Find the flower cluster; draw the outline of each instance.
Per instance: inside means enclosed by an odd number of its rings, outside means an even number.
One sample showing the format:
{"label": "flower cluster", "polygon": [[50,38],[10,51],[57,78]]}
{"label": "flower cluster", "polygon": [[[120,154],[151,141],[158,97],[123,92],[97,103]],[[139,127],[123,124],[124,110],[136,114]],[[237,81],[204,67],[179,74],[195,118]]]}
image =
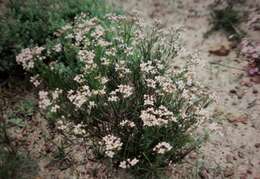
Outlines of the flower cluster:
{"label": "flower cluster", "polygon": [[124,161],[120,162],[120,163],[119,167],[124,169],[129,168],[136,165],[139,161],[138,159],[134,158],[135,159],[130,160],[132,159],[128,159]]}
{"label": "flower cluster", "polygon": [[40,55],[44,49],[43,47],[35,47],[33,48],[27,48],[22,50],[21,53],[16,56],[16,59],[17,63],[22,65],[24,69],[25,70],[29,70],[34,68],[35,58],[36,57]]}
{"label": "flower cluster", "polygon": [[68,122],[64,121],[65,117],[63,115],[62,120],[58,120],[56,123],[56,125],[57,129],[63,132],[64,132],[64,134],[68,135],[70,133],[75,136],[85,136],[87,133],[85,129],[83,128],[85,127],[82,123],[78,124],[73,124],[72,122]]}
{"label": "flower cluster", "polygon": [[41,83],[39,80],[39,75],[38,74],[34,76],[33,76],[30,78],[30,82],[36,87],[38,87]]}
{"label": "flower cluster", "polygon": [[45,109],[49,106],[51,105],[51,101],[49,97],[47,96],[49,95],[47,91],[39,91],[39,106],[41,109]]}
{"label": "flower cluster", "polygon": [[127,120],[124,120],[120,122],[120,126],[124,127],[128,127],[132,128],[135,127],[135,123],[131,121]]}
{"label": "flower cluster", "polygon": [[108,135],[104,137],[103,136],[102,140],[104,144],[105,149],[105,153],[108,157],[113,158],[116,152],[120,150],[121,150],[123,144],[120,139],[121,138],[116,137],[112,135]]}
{"label": "flower cluster", "polygon": [[78,108],[82,108],[81,107],[84,103],[88,101],[88,97],[92,95],[92,94],[88,86],[85,85],[80,88],[80,89],[76,91],[72,90],[68,91],[68,92],[67,96],[70,101]]}
{"label": "flower cluster", "polygon": [[170,122],[176,122],[176,118],[174,116],[173,112],[169,111],[166,107],[161,105],[158,109],[157,109],[153,107],[149,107],[146,109],[141,111],[141,113],[140,117],[143,122],[144,126],[159,126],[166,125]]}
{"label": "flower cluster", "polygon": [[245,57],[249,59],[250,62],[249,67],[249,72],[248,70],[249,75],[260,75],[260,42],[255,41],[251,41],[247,39],[244,39],[241,43],[241,52]]}

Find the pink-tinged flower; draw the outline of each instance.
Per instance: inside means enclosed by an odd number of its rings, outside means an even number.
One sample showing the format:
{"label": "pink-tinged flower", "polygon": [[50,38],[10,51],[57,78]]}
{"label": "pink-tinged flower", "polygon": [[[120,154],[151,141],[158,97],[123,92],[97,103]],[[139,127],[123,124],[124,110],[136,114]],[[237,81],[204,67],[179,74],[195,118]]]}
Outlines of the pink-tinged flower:
{"label": "pink-tinged flower", "polygon": [[169,143],[165,142],[162,142],[158,144],[153,148],[153,151],[157,152],[159,154],[163,154],[170,151],[172,148],[172,147]]}

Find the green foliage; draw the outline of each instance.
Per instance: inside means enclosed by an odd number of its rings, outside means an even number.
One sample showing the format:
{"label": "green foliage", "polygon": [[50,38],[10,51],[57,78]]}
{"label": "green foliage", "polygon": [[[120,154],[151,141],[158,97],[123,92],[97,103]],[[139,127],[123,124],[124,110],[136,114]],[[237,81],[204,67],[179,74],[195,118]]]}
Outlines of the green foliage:
{"label": "green foliage", "polygon": [[23,100],[20,102],[15,106],[13,108],[11,111],[7,112],[6,117],[7,115],[6,126],[4,127],[8,128],[13,127],[24,127],[26,121],[30,120],[33,115],[35,111],[35,102],[29,99],[25,99],[27,100]]}
{"label": "green foliage", "polygon": [[16,157],[16,155],[12,155],[6,151],[5,152],[4,148],[0,148],[0,178],[4,178],[9,179],[13,178],[15,174],[15,170],[19,167],[19,162]]}
{"label": "green foliage", "polygon": [[[0,178],[10,179],[17,178],[21,178],[28,173],[32,174],[36,172],[35,164],[32,160],[25,156],[19,153],[17,148],[14,144],[12,137],[10,135],[10,131],[12,131],[13,127],[24,127],[26,120],[33,115],[35,108],[34,103],[30,100],[23,100],[9,112],[5,111],[5,115],[1,114],[0,117]],[[19,174],[21,171],[26,173]]]}
{"label": "green foliage", "polygon": [[7,8],[5,14],[0,15],[0,73],[13,73],[19,71],[19,69],[15,62],[15,57],[18,52],[23,48],[30,47],[36,45],[41,45],[45,43],[47,39],[51,39],[54,38],[53,32],[54,32],[68,22],[72,21],[76,15],[82,12],[87,13],[91,16],[102,16],[106,12],[106,8],[102,0],[31,0],[10,0]]}
{"label": "green foliage", "polygon": [[34,163],[36,162],[27,157],[17,153],[11,153],[5,150],[6,149],[1,147],[0,150],[0,178],[3,179],[12,179],[19,178],[23,179],[34,178],[31,176],[36,176],[39,169],[37,165]]}

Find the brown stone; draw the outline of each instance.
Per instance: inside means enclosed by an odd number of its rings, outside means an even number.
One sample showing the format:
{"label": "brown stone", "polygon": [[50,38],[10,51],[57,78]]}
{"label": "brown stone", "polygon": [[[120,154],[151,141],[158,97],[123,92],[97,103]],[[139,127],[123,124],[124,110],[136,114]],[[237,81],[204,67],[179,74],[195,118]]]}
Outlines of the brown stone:
{"label": "brown stone", "polygon": [[209,173],[208,172],[205,168],[203,169],[199,172],[199,177],[200,175],[201,179],[209,179]]}
{"label": "brown stone", "polygon": [[241,174],[240,175],[240,179],[248,179],[247,176],[247,174],[243,173]]}
{"label": "brown stone", "polygon": [[256,83],[259,84],[260,84],[260,76],[258,75],[259,76],[255,76],[251,78],[251,81]]}
{"label": "brown stone", "polygon": [[238,116],[240,117],[228,118],[228,120],[229,122],[234,124],[237,125],[238,123],[247,124],[248,123],[248,119],[247,116]]}
{"label": "brown stone", "polygon": [[230,154],[226,155],[226,160],[228,163],[232,163],[233,159],[232,155],[228,155]]}
{"label": "brown stone", "polygon": [[256,143],[255,146],[256,148],[260,148],[260,143]]}
{"label": "brown stone", "polygon": [[240,158],[244,158],[244,153],[240,151],[239,150],[238,155]]}
{"label": "brown stone", "polygon": [[253,175],[252,174],[252,170],[248,169],[247,170],[247,174]]}
{"label": "brown stone", "polygon": [[234,89],[233,89],[229,91],[231,92],[229,93],[233,94],[237,94],[237,91]]}
{"label": "brown stone", "polygon": [[224,176],[226,177],[230,177],[234,175],[234,169],[230,167],[226,167],[224,171]]}
{"label": "brown stone", "polygon": [[240,80],[240,85],[248,87],[252,87],[253,86],[252,82],[243,80],[241,82]]}
{"label": "brown stone", "polygon": [[253,89],[252,93],[255,94],[259,93],[258,92],[258,91],[259,90]]}
{"label": "brown stone", "polygon": [[211,54],[219,56],[227,56],[230,52],[230,47],[226,45],[219,45],[221,46],[217,46],[210,49],[209,52]]}

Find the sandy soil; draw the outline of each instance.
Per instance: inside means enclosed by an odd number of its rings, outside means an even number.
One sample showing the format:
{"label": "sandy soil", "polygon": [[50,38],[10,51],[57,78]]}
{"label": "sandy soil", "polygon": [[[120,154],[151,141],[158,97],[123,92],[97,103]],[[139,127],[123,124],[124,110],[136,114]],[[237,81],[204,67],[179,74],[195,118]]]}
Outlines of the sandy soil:
{"label": "sandy soil", "polygon": [[[208,5],[212,4],[214,0],[187,0],[183,1],[177,0],[110,0],[117,6],[121,6],[125,11],[130,13],[136,10],[140,11],[142,16],[147,23],[152,23],[157,19],[161,20],[163,28],[171,26],[183,26],[182,36],[184,47],[189,51],[197,52],[200,58],[197,65],[192,69],[197,80],[207,87],[216,97],[216,103],[212,104],[209,110],[212,116],[200,126],[197,132],[202,136],[208,136],[207,141],[202,145],[201,149],[190,154],[183,163],[170,167],[173,169],[168,174],[174,179],[182,179],[186,178],[194,179],[198,178],[213,179],[229,178],[238,179],[260,179],[260,84],[256,84],[251,82],[244,69],[247,63],[245,59],[237,55],[236,50],[232,50],[228,56],[218,57],[220,56],[210,55],[208,51],[213,47],[229,43],[225,35],[219,32],[212,34],[207,40],[202,36],[211,28],[208,23],[209,13]],[[83,156],[85,146],[74,146],[71,155],[66,156],[61,162],[50,160],[57,149],[56,145],[61,142],[59,134],[50,133],[46,127],[46,123],[39,115],[27,117],[24,128],[15,129],[13,138],[17,141],[16,146],[18,146],[26,152],[34,159],[31,163],[35,166],[29,176],[24,176],[24,178],[33,178],[37,179],[54,178],[72,178],[77,175],[84,179],[97,178],[108,178],[106,169],[102,164],[86,161],[86,156]],[[250,11],[255,11],[257,2],[260,6],[260,1],[256,0],[250,0],[242,7]],[[171,65],[178,65],[183,64],[184,59],[173,59]],[[247,31],[251,38],[258,38],[260,32],[255,32]],[[19,101],[16,97],[10,105],[14,104]],[[5,94],[0,90],[1,100]],[[18,98],[26,96],[19,92]],[[30,94],[27,98],[33,98]],[[22,172],[26,174],[25,168]]]}
{"label": "sandy soil", "polygon": [[[210,55],[208,51],[210,48],[229,43],[225,35],[220,33],[215,33],[206,39],[202,36],[211,28],[208,22],[209,14],[208,5],[212,4],[214,0],[188,0],[184,1],[172,0],[114,0],[115,6],[122,6],[126,11],[130,13],[136,10],[140,11],[141,15],[147,22],[152,23],[155,19],[159,19],[163,24],[165,28],[173,25],[179,26],[183,26],[182,38],[186,49],[198,52],[200,59],[199,64],[193,68],[197,80],[209,88],[210,91],[216,95],[216,103],[211,106],[211,111],[213,116],[200,127],[199,132],[209,134],[209,139],[202,147],[200,152],[192,154],[187,161],[191,163],[190,170],[182,165],[176,167],[172,178],[197,178],[199,176],[203,178],[249,178],[260,179],[260,98],[258,91],[260,92],[260,85],[251,82],[244,70],[247,61],[242,57],[238,56],[236,51],[234,50],[227,56],[222,57]],[[243,8],[245,10],[254,11],[259,1],[247,1]],[[251,38],[259,38],[260,32],[251,32],[246,29]],[[179,61],[174,60],[172,63],[178,65]]]}

